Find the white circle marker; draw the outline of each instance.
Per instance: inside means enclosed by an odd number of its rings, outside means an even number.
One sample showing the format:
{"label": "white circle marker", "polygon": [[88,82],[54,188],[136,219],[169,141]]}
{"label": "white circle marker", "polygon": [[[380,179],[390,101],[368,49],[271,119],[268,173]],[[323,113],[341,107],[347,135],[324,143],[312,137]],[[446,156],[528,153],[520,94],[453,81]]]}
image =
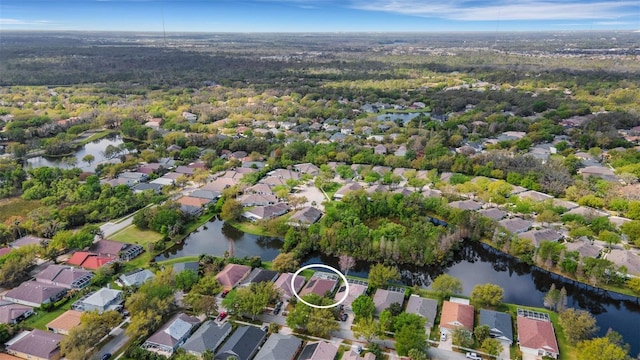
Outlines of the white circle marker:
{"label": "white circle marker", "polygon": [[[330,266],[323,264],[311,264],[303,267],[296,271],[291,279],[291,283],[290,285],[292,292],[297,299],[301,302],[311,307],[316,308],[322,309],[335,307],[345,301],[348,296],[349,292],[349,285],[345,276],[338,270]],[[295,279],[298,274],[305,270],[310,268],[324,268],[332,271],[339,275],[344,282],[345,286],[345,292],[342,298],[337,302],[333,304],[329,305],[318,305],[312,304],[302,299],[295,288]]]}

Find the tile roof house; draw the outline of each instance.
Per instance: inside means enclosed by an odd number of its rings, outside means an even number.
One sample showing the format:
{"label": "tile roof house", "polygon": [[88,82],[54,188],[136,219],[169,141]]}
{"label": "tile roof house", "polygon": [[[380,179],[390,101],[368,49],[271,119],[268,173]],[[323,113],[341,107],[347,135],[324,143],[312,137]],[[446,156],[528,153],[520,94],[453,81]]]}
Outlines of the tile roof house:
{"label": "tile roof house", "polygon": [[48,284],[44,284],[36,281],[26,281],[17,287],[9,291],[3,295],[3,299],[9,301],[19,304],[34,307],[39,307],[46,304],[58,301],[67,293],[67,289],[63,287]]}
{"label": "tile roof house", "polygon": [[123,298],[122,291],[108,288],[102,288],[94,292],[84,296],[72,304],[72,309],[80,311],[96,311],[100,313],[111,310],[119,310],[122,306]]}
{"label": "tile roof house", "polygon": [[299,360],[321,360],[334,359],[338,352],[338,348],[333,344],[322,341],[318,342],[308,343],[303,349],[298,359]]}
{"label": "tile roof house", "polygon": [[339,281],[332,279],[324,279],[320,278],[312,277],[307,283],[303,289],[301,290],[299,294],[301,297],[308,294],[313,293],[323,297],[328,293],[332,293]]}
{"label": "tile roof house", "polygon": [[499,221],[503,219],[507,216],[507,212],[504,211],[497,208],[490,208],[486,209],[483,209],[478,212],[483,216],[487,217],[496,221]]}
{"label": "tile roof house", "polygon": [[60,347],[59,345],[64,336],[62,335],[36,329],[31,331],[24,331],[20,333],[6,343],[6,351],[10,354],[25,359],[37,359],[56,360],[61,358]]}
{"label": "tile roof house", "polygon": [[231,336],[222,346],[215,355],[214,360],[225,360],[230,356],[235,356],[239,360],[247,360],[251,359],[265,341],[267,334],[259,328],[252,326],[242,326],[237,328],[237,329]]}
{"label": "tile roof house", "polygon": [[582,216],[586,218],[592,218],[596,217],[607,216],[611,215],[606,212],[588,207],[580,206],[567,211],[565,214],[573,214]]}
{"label": "tile roof house", "polygon": [[255,206],[263,206],[275,204],[279,201],[275,195],[266,194],[268,195],[254,194],[244,194],[237,198],[238,202],[244,207]]}
{"label": "tile roof house", "polygon": [[40,245],[49,241],[48,239],[33,236],[29,235],[26,235],[16,240],[10,244],[11,249],[12,248],[19,248],[23,246],[32,245]]}
{"label": "tile roof house", "polygon": [[405,312],[419,315],[426,319],[425,327],[429,328],[433,327],[437,314],[438,302],[437,300],[424,298],[414,294],[409,297]]}
{"label": "tile roof house", "polygon": [[518,340],[519,346],[523,354],[529,354],[538,358],[544,356],[548,356],[554,358],[558,358],[559,354],[559,350],[555,334],[552,323],[548,321],[534,319],[522,316],[517,317]]}
{"label": "tile roof house", "polygon": [[540,243],[543,241],[547,241],[556,242],[562,239],[563,235],[555,230],[548,228],[541,229],[536,229],[524,232],[519,234],[519,237],[522,238],[531,240],[531,241],[535,247],[539,247]]}
{"label": "tile roof house", "polygon": [[[291,280],[294,274],[292,273],[282,273],[277,279],[274,284],[274,285],[281,295],[281,299],[287,301],[294,296],[293,292],[291,288]],[[294,282],[295,290],[299,293],[305,282],[305,278],[301,276],[296,276]]]}
{"label": "tile roof house", "polygon": [[533,222],[519,218],[515,217],[516,218],[505,219],[498,222],[500,226],[502,226],[506,230],[512,233],[522,233],[529,230],[533,224]]}
{"label": "tile roof house", "polygon": [[270,282],[274,282],[278,277],[279,273],[276,271],[263,269],[259,268],[254,268],[251,272],[247,278],[239,285],[242,287],[250,286],[253,283]]}
{"label": "tile roof house", "polygon": [[294,170],[301,173],[304,173],[312,175],[317,175],[320,173],[320,169],[315,165],[310,163],[305,163],[301,164],[297,164],[293,166]]}
{"label": "tile roof house", "polygon": [[291,216],[287,222],[287,225],[299,227],[305,227],[310,225],[318,221],[322,217],[323,213],[319,210],[311,206],[307,206],[297,211]]}
{"label": "tile roof house", "polygon": [[[260,220],[271,219],[283,215],[288,212],[290,206],[285,203],[278,203],[271,205],[261,206],[245,211],[242,216],[252,221],[256,221]],[[250,196],[255,196],[254,194]]]}
{"label": "tile roof house", "polygon": [[597,257],[604,248],[603,246],[595,243],[585,238],[585,240],[579,239],[573,242],[569,242],[565,243],[567,251],[578,251],[581,257]]}
{"label": "tile roof house", "polygon": [[141,347],[147,350],[169,357],[175,352],[177,348],[185,342],[196,325],[200,323],[199,319],[195,317],[189,316],[183,313],[179,313],[174,316],[144,342]]}
{"label": "tile roof house", "polygon": [[528,190],[530,191],[525,191],[518,194],[518,197],[530,199],[534,201],[539,202],[550,199],[553,199],[553,196],[540,192],[532,190]]}
{"label": "tile roof house", "polygon": [[[351,306],[354,300],[358,297],[362,295],[366,295],[366,292],[368,288],[368,284],[357,283],[353,283],[351,279],[347,279],[349,283],[349,291],[347,296],[345,300],[341,303],[347,310],[351,310]],[[336,302],[341,300],[344,296],[346,289],[346,285],[341,285],[338,290],[334,298]]]}
{"label": "tile roof house", "polygon": [[606,259],[611,261],[618,266],[626,266],[628,274],[636,276],[640,276],[640,256],[628,250],[620,249],[611,249],[610,253],[606,255]]}
{"label": "tile roof house", "polygon": [[363,188],[359,183],[347,183],[337,190],[333,197],[334,199],[339,200],[343,198],[347,193],[354,191],[359,190]]}
{"label": "tile roof house", "polygon": [[358,354],[352,347],[350,350],[345,352],[341,360],[376,360],[376,358],[374,354],[370,352]]}
{"label": "tile roof house", "polygon": [[479,210],[482,206],[482,204],[473,200],[465,200],[461,201],[455,201],[448,204],[451,207],[456,208],[461,210],[465,210],[474,211]]}
{"label": "tile roof house", "polygon": [[71,329],[75,327],[80,325],[82,312],[74,310],[68,310],[50,322],[46,325],[48,330],[52,332],[57,334],[68,335]]}
{"label": "tile roof house", "polygon": [[441,330],[451,332],[455,329],[461,327],[471,331],[474,329],[474,310],[473,306],[449,301],[444,301],[443,304],[440,325]]}
{"label": "tile roof house", "polygon": [[128,244],[106,239],[102,239],[92,244],[89,251],[104,257],[110,257],[119,258],[124,261],[128,261],[140,255],[145,250],[142,246],[135,244]]}
{"label": "tile roof house", "polygon": [[7,301],[0,301],[0,323],[7,324],[16,324],[34,313],[32,307],[14,303]]}
{"label": "tile roof house", "polygon": [[95,270],[116,260],[116,257],[106,256],[100,256],[97,254],[88,252],[80,251],[76,251],[67,262],[68,264],[81,267],[87,269]]}
{"label": "tile roof house", "polygon": [[229,264],[216,275],[216,279],[220,282],[224,289],[231,289],[236,286],[244,279],[248,276],[251,271],[251,267],[245,265],[235,264]]}
{"label": "tile roof house", "polygon": [[393,303],[397,303],[402,306],[404,302],[404,293],[396,291],[389,290],[383,289],[377,289],[375,295],[374,293],[373,301],[375,305],[376,315],[378,315],[384,310],[390,307]]}
{"label": "tile roof house", "polygon": [[52,264],[40,272],[35,276],[35,280],[41,283],[59,286],[69,289],[80,289],[86,287],[90,282],[94,275],[93,273],[82,269],[78,269],[70,266]]}
{"label": "tile roof house", "polygon": [[274,195],[274,193],[269,185],[262,183],[258,183],[245,189],[244,192],[246,194],[250,194],[269,195]]}
{"label": "tile roof house", "polygon": [[511,315],[506,313],[494,311],[493,310],[481,309],[479,319],[479,325],[487,325],[490,329],[490,336],[508,344],[509,347],[513,342],[513,330]]}
{"label": "tile roof house", "polygon": [[254,358],[254,360],[294,360],[296,356],[302,348],[302,341],[295,336],[276,333],[271,335]]}
{"label": "tile roof house", "polygon": [[121,275],[117,278],[122,286],[131,287],[137,287],[141,285],[147,281],[151,280],[156,276],[150,270],[146,269],[138,269]]}
{"label": "tile roof house", "polygon": [[208,350],[215,351],[232,332],[232,325],[228,322],[223,323],[225,324],[217,325],[213,320],[207,320],[191,335],[181,347],[189,354],[202,358],[204,352]]}

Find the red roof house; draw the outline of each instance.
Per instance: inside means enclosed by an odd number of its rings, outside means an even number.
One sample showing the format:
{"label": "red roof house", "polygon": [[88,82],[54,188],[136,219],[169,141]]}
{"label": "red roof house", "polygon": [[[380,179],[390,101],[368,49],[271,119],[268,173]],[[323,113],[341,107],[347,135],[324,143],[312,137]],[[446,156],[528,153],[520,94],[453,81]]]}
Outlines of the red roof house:
{"label": "red roof house", "polygon": [[444,301],[443,304],[440,326],[441,330],[447,331],[462,327],[472,332],[474,328],[474,306],[448,301]]}
{"label": "red roof house", "polygon": [[559,354],[559,350],[555,334],[552,323],[550,321],[538,320],[518,315],[517,321],[519,346],[522,352],[536,356],[548,356],[554,358],[558,358]]}
{"label": "red roof house", "polygon": [[95,270],[105,265],[114,261],[115,259],[114,257],[104,256],[100,256],[94,253],[80,251],[76,251],[73,255],[67,262],[68,264],[78,266],[87,269]]}

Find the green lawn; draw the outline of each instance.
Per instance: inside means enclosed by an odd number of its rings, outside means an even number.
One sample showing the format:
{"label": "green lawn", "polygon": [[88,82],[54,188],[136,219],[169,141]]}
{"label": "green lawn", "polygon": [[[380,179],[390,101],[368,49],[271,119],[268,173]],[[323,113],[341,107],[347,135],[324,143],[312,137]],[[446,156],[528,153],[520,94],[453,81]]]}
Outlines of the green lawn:
{"label": "green lawn", "polygon": [[170,259],[169,259],[161,261],[158,262],[158,265],[163,266],[172,265],[177,263],[192,262],[197,262],[201,259],[200,258],[199,256],[186,256],[182,257]]}
{"label": "green lawn", "polygon": [[154,231],[150,230],[142,230],[138,229],[135,225],[131,225],[117,232],[108,238],[118,241],[131,244],[138,244],[144,246],[146,249],[146,245],[150,243],[154,243],[161,239],[162,235]]}
{"label": "green lawn", "polygon": [[227,221],[228,224],[241,231],[245,233],[262,236],[269,236],[276,237],[281,235],[273,233],[268,232],[264,227],[252,222],[248,221]]}
{"label": "green lawn", "polygon": [[85,145],[96,140],[106,137],[117,132],[110,130],[104,130],[93,134],[87,138],[79,141],[79,144],[84,145]]}
{"label": "green lawn", "polygon": [[36,314],[31,316],[22,323],[28,328],[34,328],[46,331],[47,330],[46,325],[53,320],[68,310],[70,310],[72,304],[80,297],[76,295],[70,299],[65,303],[61,306],[55,310],[49,312],[42,310],[35,309]]}
{"label": "green lawn", "polygon": [[25,200],[20,197],[14,197],[0,200],[0,221],[4,222],[7,219],[12,216],[26,216],[30,211],[35,209],[41,206],[41,202],[37,200]]}

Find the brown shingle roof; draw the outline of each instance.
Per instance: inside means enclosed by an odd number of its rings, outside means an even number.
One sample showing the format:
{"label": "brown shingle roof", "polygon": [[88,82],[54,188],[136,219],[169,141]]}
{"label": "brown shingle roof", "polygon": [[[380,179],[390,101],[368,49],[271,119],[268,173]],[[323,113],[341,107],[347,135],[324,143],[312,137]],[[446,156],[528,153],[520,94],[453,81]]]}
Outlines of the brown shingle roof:
{"label": "brown shingle roof", "polygon": [[470,331],[473,331],[474,319],[474,310],[473,306],[448,301],[444,301],[441,316],[440,327],[453,330],[458,327],[462,327]]}
{"label": "brown shingle roof", "polygon": [[27,354],[37,358],[51,359],[55,357],[55,354],[59,352],[59,344],[63,337],[63,335],[48,332],[35,329],[7,347],[8,352],[13,353],[18,353]]}
{"label": "brown shingle roof", "polygon": [[216,279],[220,282],[225,289],[229,289],[234,287],[247,276],[248,276],[251,271],[251,267],[245,265],[233,264],[227,264],[225,268],[216,275]]}
{"label": "brown shingle roof", "polygon": [[314,293],[322,297],[324,296],[326,292],[331,292],[334,288],[337,283],[336,280],[316,278],[311,278],[309,281],[300,293],[300,297],[312,293]]}

